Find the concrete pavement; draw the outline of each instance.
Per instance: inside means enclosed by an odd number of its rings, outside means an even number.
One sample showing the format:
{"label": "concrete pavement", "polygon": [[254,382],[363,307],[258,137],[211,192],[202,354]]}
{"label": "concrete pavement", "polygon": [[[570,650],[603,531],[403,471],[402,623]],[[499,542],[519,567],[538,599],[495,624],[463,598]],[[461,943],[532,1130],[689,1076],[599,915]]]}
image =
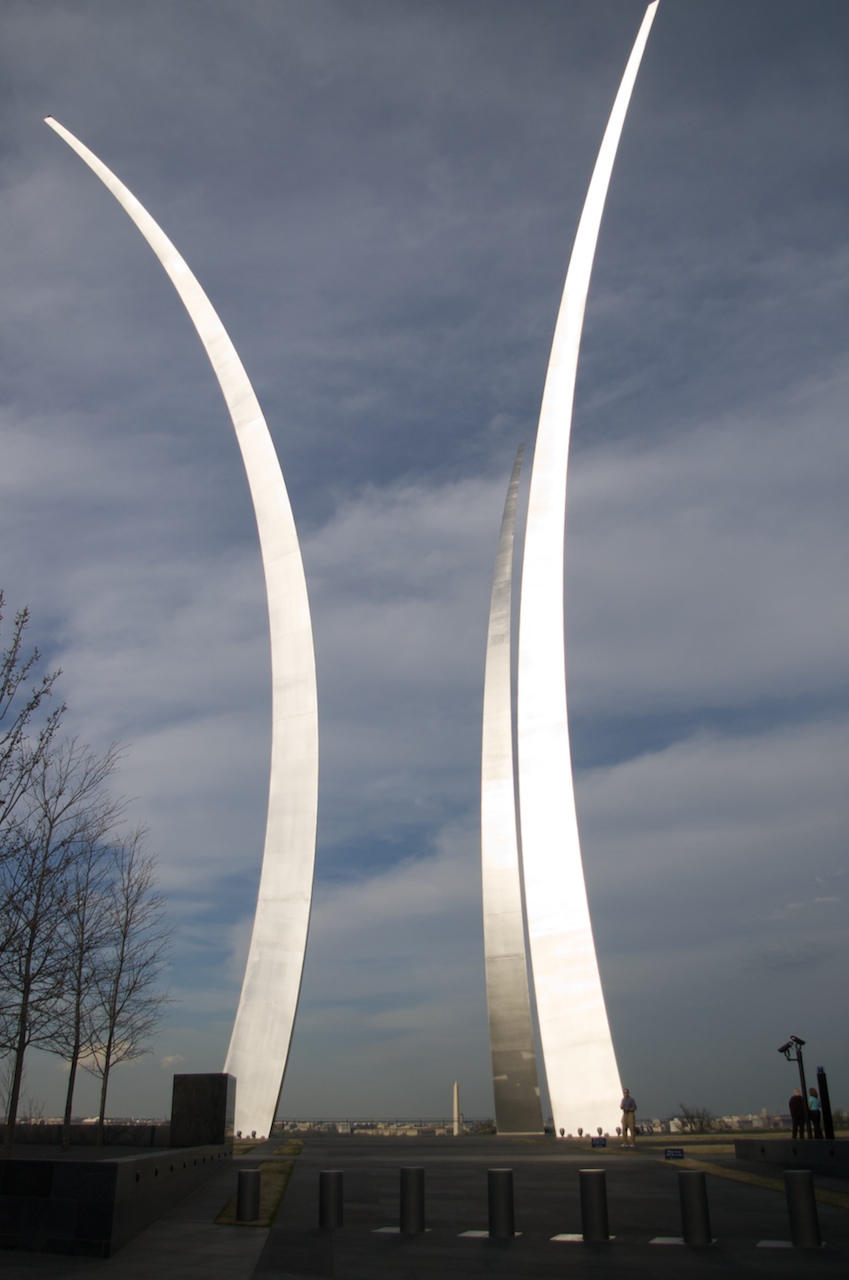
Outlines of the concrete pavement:
{"label": "concrete pavement", "polygon": [[[729,1154],[693,1150],[708,1169],[708,1192],[714,1247],[700,1250],[651,1241],[681,1235],[676,1162],[663,1160],[663,1146],[640,1146],[633,1152],[612,1144],[603,1151],[582,1150],[554,1139],[366,1137],[355,1135],[309,1135],[272,1228],[217,1226],[213,1219],[236,1190],[233,1163],[107,1261],[4,1252],[1,1265],[8,1280],[89,1280],[94,1277],[136,1280],[170,1274],[195,1280],[298,1280],[327,1276],[339,1280],[449,1280],[453,1277],[606,1277],[610,1280],[718,1275],[801,1278],[849,1275],[849,1209],[841,1206],[848,1185],[836,1179],[817,1179],[817,1185],[830,1188],[837,1203],[818,1205],[824,1248],[816,1252],[762,1245],[764,1241],[789,1241],[789,1226],[782,1192],[718,1175],[748,1171]],[[611,1241],[603,1245],[552,1242],[555,1233],[581,1233],[578,1171],[583,1168],[606,1169]],[[507,1241],[462,1237],[464,1231],[487,1228],[487,1168],[513,1168],[517,1237]],[[409,1237],[379,1229],[399,1226],[399,1168],[415,1164],[425,1168],[427,1233]],[[345,1189],[345,1224],[331,1233],[318,1228],[318,1182],[321,1169],[342,1169]],[[255,1167],[282,1144],[278,1138],[233,1161],[242,1168]]]}

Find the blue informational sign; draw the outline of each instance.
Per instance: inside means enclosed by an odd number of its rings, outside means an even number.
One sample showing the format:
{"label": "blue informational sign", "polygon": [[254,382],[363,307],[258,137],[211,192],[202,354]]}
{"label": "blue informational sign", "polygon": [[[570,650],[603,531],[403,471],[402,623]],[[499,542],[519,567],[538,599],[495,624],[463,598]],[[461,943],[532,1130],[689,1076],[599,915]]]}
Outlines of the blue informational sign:
{"label": "blue informational sign", "polygon": [[593,1137],[591,1140],[591,1144],[593,1148],[601,1148],[606,1147],[607,1143],[607,1139],[604,1137]]}
{"label": "blue informational sign", "polygon": [[684,1159],[684,1148],[665,1148],[664,1154],[666,1159]]}

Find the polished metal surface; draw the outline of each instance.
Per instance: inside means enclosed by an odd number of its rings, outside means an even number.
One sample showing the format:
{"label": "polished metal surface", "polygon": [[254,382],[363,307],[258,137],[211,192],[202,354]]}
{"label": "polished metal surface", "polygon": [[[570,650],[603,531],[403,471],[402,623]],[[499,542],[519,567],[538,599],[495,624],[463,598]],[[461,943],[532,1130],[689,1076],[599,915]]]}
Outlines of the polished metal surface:
{"label": "polished metal surface", "polygon": [[481,781],[481,850],[483,917],[487,998],[496,1124],[499,1134],[540,1133],[544,1130],[532,1026],[516,821],[511,670],[511,635],[513,554],[517,498],[524,448],[518,450],[508,488],[499,537],[491,599],[484,680]]}
{"label": "polished metal surface", "polygon": [[89,166],[130,216],[167,272],[194,324],[218,380],[236,432],[255,509],[268,598],[273,691],[271,768],[266,836],[255,921],[242,992],[224,1070],[237,1078],[235,1126],[243,1133],[270,1134],[284,1074],[299,995],[312,896],[317,821],[318,737],[315,662],[308,597],[296,528],[274,446],[258,402],[235,348],[202,288],[169,239],[131,193],[99,159],[53,118],[46,121]]}
{"label": "polished metal surface", "polygon": [[617,1123],[621,1088],[597,963],[584,878],[575,806],[567,711],[564,640],[564,538],[567,472],[574,390],[581,333],[595,249],[612,168],[631,94],[657,5],[657,0],[647,9],[619,89],[597,159],[574,244],[555,330],[543,397],[532,470],[523,563],[518,654],[518,764],[523,866],[530,949],[543,1056],[555,1128],[566,1132],[608,1130]]}

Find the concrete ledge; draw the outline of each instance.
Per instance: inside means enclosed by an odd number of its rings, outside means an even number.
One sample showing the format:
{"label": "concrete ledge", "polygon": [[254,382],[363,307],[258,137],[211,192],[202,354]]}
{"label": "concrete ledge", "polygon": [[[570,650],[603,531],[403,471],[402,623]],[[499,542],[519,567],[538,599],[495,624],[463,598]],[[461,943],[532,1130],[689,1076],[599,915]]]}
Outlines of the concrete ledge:
{"label": "concrete ledge", "polygon": [[232,1145],[171,1149],[153,1153],[95,1160],[13,1158],[0,1162],[0,1248],[92,1256],[108,1258],[169,1208],[178,1203],[232,1157]]}
{"label": "concrete ledge", "polygon": [[826,1140],[803,1140],[746,1138],[734,1140],[735,1155],[737,1159],[774,1165],[784,1168],[804,1168],[816,1173],[842,1178],[849,1178],[849,1143],[846,1139]]}
{"label": "concrete ledge", "polygon": [[[159,1124],[106,1124],[103,1133],[103,1146],[111,1146],[151,1148],[165,1148],[170,1146],[170,1124],[166,1122]],[[18,1122],[15,1127],[14,1146],[42,1146],[57,1147],[61,1146],[62,1124],[30,1124]],[[72,1124],[71,1129],[71,1146],[97,1146],[98,1124]],[[0,1143],[5,1137],[6,1125],[0,1122]]]}

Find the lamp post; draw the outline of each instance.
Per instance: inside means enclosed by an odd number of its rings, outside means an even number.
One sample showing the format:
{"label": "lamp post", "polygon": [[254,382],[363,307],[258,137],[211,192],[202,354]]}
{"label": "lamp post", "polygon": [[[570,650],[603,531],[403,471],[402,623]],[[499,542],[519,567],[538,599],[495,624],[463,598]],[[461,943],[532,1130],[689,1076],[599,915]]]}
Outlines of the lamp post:
{"label": "lamp post", "polygon": [[803,1062],[802,1047],[806,1042],[796,1036],[791,1036],[788,1042],[779,1047],[778,1051],[782,1053],[788,1061],[795,1061],[798,1065],[800,1084],[804,1105],[805,1123],[808,1139],[812,1139],[812,1129],[808,1104],[808,1099]]}

